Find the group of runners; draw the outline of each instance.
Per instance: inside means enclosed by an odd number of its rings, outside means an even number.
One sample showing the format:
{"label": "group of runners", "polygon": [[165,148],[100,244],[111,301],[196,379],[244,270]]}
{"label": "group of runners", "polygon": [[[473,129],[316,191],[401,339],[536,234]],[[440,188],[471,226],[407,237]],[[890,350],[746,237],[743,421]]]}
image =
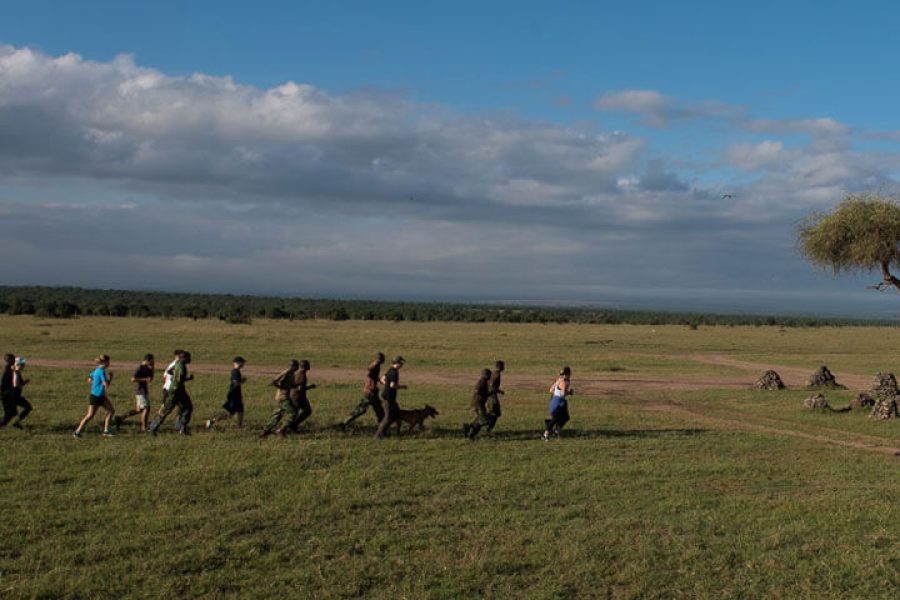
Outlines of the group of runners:
{"label": "group of runners", "polygon": [[[108,393],[112,380],[109,355],[102,354],[95,359],[96,367],[89,375],[90,392],[86,412],[73,433],[75,438],[81,437],[87,424],[95,417],[99,408],[105,409],[103,436],[114,436],[125,420],[136,416],[140,418],[140,430],[155,436],[170,413],[176,412],[174,431],[189,436],[193,404],[185,386],[194,376],[189,371],[191,352],[176,348],[170,363],[164,369],[160,409],[151,421],[150,384],[155,376],[155,357],[147,353],[131,376],[135,401],[134,408],[123,414],[116,414]],[[380,351],[368,366],[361,402],[338,424],[342,431],[371,408],[378,422],[373,438],[380,439],[389,434],[389,427],[402,419],[397,393],[408,386],[400,385],[400,371],[406,362],[402,356],[394,357],[383,376],[381,370],[386,358]],[[283,436],[298,432],[298,428],[313,412],[307,393],[317,386],[309,383],[310,361],[295,359],[270,382],[276,389],[276,408],[260,435],[263,439],[274,433]],[[464,437],[473,441],[482,429],[492,431],[501,415],[500,395],[505,395],[500,383],[506,364],[498,359],[493,370],[484,368],[475,386],[471,403],[474,419],[462,427]],[[21,393],[28,381],[23,374],[27,362],[24,358],[6,354],[0,389],[4,414],[0,428],[11,422],[13,427],[22,428],[21,423],[33,409]],[[244,406],[242,389],[246,379],[242,372],[246,360],[237,355],[232,361],[225,402],[217,413],[205,421],[205,429],[213,429],[222,421],[234,419],[236,428],[243,427]],[[542,438],[546,441],[559,436],[569,419],[567,398],[573,394],[570,368],[565,366],[550,388],[550,404]]]}

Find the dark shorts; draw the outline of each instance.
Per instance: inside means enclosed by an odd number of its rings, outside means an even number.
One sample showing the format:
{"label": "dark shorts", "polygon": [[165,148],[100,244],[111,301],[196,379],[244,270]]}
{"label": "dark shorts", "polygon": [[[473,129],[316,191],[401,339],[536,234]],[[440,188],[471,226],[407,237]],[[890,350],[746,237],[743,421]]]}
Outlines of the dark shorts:
{"label": "dark shorts", "polygon": [[223,409],[231,414],[242,413],[244,412],[244,406],[243,402],[242,397],[228,397],[226,401],[223,405]]}
{"label": "dark shorts", "polygon": [[96,396],[92,394],[89,397],[89,405],[97,407],[104,406],[109,400],[104,396]]}
{"label": "dark shorts", "polygon": [[390,421],[395,421],[399,420],[399,414],[400,408],[398,403],[394,400],[384,400],[384,406],[385,410]]}

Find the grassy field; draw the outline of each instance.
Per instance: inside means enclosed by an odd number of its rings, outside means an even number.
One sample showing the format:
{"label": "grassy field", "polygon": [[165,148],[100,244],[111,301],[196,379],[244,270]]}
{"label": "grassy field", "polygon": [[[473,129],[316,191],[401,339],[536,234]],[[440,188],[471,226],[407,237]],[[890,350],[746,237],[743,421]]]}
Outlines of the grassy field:
{"label": "grassy field", "polygon": [[[0,348],[40,360],[63,361],[64,367],[30,366],[28,396],[36,408],[25,431],[0,430],[0,492],[6,515],[0,523],[0,597],[568,598],[823,597],[892,598],[900,595],[900,525],[891,508],[900,488],[897,477],[900,422],[873,422],[860,413],[816,413],[800,408],[805,391],[768,393],[726,388],[737,379],[750,381],[760,374],[694,359],[699,355],[813,369],[824,362],[837,374],[873,375],[876,371],[899,371],[893,361],[900,330],[866,328],[812,329],[466,324],[355,322],[257,322],[247,327],[209,321],[82,318],[69,322],[0,316]],[[84,362],[103,351],[113,357],[112,400],[120,410],[132,403],[126,377],[145,351],[166,358],[177,345],[191,350],[197,363],[224,366],[239,352],[256,368],[276,369],[293,357],[311,359],[314,413],[302,434],[285,440],[256,437],[275,403],[263,373],[249,376],[245,430],[196,431],[189,439],[164,432],[149,439],[127,424],[117,438],[101,438],[98,418],[81,441],[70,437],[87,401]],[[371,441],[374,418],[365,414],[347,434],[333,427],[359,399],[365,365],[376,349],[408,358],[403,377],[424,381],[401,394],[402,406],[434,405],[441,413],[424,433]],[[511,383],[497,432],[469,444],[459,432],[478,370],[505,358]],[[572,421],[563,440],[539,442],[550,382],[562,364],[571,364],[575,389],[594,389],[612,378],[624,381],[614,392],[577,394],[571,405]],[[223,403],[226,375],[201,372],[190,386],[197,425]],[[845,406],[854,393],[825,392],[833,407]],[[721,379],[722,389],[693,387],[694,382]],[[677,381],[670,390],[649,387],[647,380]],[[331,368],[329,378],[317,380],[317,369]]]}

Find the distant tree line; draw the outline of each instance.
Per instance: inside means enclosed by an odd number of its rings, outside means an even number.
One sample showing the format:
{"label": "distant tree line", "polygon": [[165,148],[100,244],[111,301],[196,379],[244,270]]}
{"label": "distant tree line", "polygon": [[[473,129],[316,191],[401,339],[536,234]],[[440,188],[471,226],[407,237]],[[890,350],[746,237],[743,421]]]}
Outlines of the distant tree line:
{"label": "distant tree line", "polygon": [[694,328],[713,325],[743,325],[797,327],[864,325],[895,326],[897,322],[889,320],[868,320],[841,318],[763,315],[734,315],[618,310],[595,308],[506,306],[473,304],[316,299],[215,294],[195,294],[32,286],[0,286],[0,313],[55,318],[72,318],[80,316],[148,317],[216,319],[235,324],[248,324],[255,318],[301,320],[307,319],[409,321],[537,323],[624,324],[658,325],[675,324]]}

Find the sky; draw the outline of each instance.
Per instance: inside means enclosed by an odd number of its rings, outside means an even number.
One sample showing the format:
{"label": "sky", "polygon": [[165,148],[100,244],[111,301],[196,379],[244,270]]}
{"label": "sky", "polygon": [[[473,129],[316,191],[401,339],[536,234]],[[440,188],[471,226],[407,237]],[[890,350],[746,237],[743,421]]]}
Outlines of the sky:
{"label": "sky", "polygon": [[0,254],[0,283],[359,298],[595,305],[622,308],[900,317],[899,294],[869,290],[877,274],[835,277],[808,265],[796,250],[796,227],[808,214],[831,209],[849,192],[897,193],[900,165],[900,87],[894,58],[900,54],[900,11],[889,2],[450,2],[53,2],[34,0],[5,7],[0,26]]}

